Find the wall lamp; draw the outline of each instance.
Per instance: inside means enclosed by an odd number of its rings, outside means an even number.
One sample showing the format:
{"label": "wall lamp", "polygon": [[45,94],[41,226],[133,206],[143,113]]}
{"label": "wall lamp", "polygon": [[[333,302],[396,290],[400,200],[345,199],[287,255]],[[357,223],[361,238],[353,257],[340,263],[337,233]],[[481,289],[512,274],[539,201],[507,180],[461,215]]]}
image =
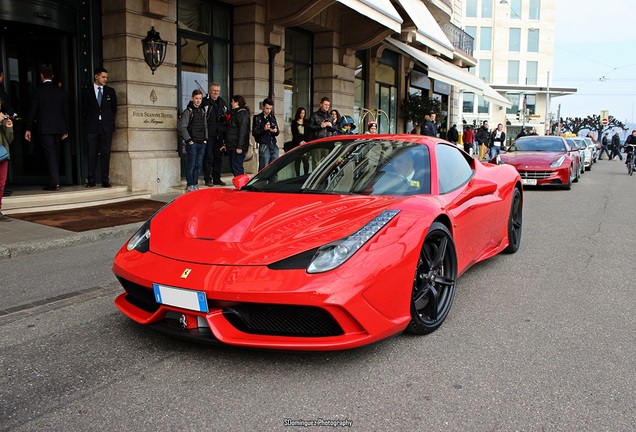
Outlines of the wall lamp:
{"label": "wall lamp", "polygon": [[159,33],[155,31],[154,26],[151,29],[147,34],[146,38],[142,40],[142,47],[145,61],[152,71],[153,76],[155,70],[162,64],[165,58],[167,49],[167,42],[161,39]]}

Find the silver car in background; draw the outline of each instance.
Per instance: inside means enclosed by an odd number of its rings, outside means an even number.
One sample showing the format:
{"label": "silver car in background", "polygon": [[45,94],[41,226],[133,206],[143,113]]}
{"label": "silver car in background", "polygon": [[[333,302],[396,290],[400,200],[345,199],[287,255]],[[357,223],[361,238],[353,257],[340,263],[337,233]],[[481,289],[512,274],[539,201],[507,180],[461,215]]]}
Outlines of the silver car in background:
{"label": "silver car in background", "polygon": [[592,138],[586,137],[584,139],[588,145],[588,149],[590,149],[592,153],[592,162],[595,163],[597,162],[600,151],[600,144],[595,142]]}
{"label": "silver car in background", "polygon": [[574,137],[566,140],[572,145],[575,145],[579,150],[581,157],[582,161],[581,161],[585,171],[590,171],[592,167],[593,162],[592,161],[592,153],[591,149],[588,149],[588,145],[585,139],[581,137]]}

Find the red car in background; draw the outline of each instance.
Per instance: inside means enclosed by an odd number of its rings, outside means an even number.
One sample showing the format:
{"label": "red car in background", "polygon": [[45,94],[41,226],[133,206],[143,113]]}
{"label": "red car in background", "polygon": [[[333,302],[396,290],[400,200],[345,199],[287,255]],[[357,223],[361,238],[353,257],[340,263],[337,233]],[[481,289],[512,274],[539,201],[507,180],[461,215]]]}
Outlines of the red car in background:
{"label": "red car in background", "polygon": [[580,177],[581,169],[578,149],[571,147],[564,138],[557,136],[526,136],[518,139],[504,152],[500,156],[500,163],[507,164],[514,166],[520,174],[523,185],[532,186],[557,185],[569,191],[573,182],[578,182]]}
{"label": "red car in background", "polygon": [[457,278],[476,263],[502,252],[515,253],[521,243],[523,193],[520,176],[511,166],[483,164],[450,143],[435,138],[413,135],[340,135],[301,145],[275,160],[251,179],[245,174],[234,178],[235,189],[213,188],[187,193],[175,199],[146,222],[116,254],[113,270],[124,290],[115,300],[116,307],[132,320],[181,337],[209,343],[218,342],[236,346],[296,350],[334,350],[361,346],[403,331],[422,335],[436,330],[448,316],[454,296]]}

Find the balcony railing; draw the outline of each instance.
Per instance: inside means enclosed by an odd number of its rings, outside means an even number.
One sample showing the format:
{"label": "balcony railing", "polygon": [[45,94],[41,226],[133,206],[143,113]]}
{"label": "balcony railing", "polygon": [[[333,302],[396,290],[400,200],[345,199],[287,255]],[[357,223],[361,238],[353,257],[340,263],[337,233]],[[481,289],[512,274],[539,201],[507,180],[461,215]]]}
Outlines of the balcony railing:
{"label": "balcony railing", "polygon": [[454,47],[462,51],[472,57],[473,55],[474,38],[452,23],[448,22],[443,25],[442,29]]}

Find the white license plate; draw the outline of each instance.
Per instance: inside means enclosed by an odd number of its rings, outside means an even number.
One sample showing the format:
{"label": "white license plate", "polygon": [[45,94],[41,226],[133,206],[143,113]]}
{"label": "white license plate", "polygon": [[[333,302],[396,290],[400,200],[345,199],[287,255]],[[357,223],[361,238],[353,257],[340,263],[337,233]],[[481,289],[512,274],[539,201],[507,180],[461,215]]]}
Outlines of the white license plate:
{"label": "white license plate", "polygon": [[153,288],[156,302],[162,304],[168,305],[180,308],[202,312],[207,312],[209,311],[206,297],[204,292],[188,290],[161,285],[154,283]]}
{"label": "white license plate", "polygon": [[535,179],[522,179],[522,184],[525,185],[537,185],[537,180]]}

